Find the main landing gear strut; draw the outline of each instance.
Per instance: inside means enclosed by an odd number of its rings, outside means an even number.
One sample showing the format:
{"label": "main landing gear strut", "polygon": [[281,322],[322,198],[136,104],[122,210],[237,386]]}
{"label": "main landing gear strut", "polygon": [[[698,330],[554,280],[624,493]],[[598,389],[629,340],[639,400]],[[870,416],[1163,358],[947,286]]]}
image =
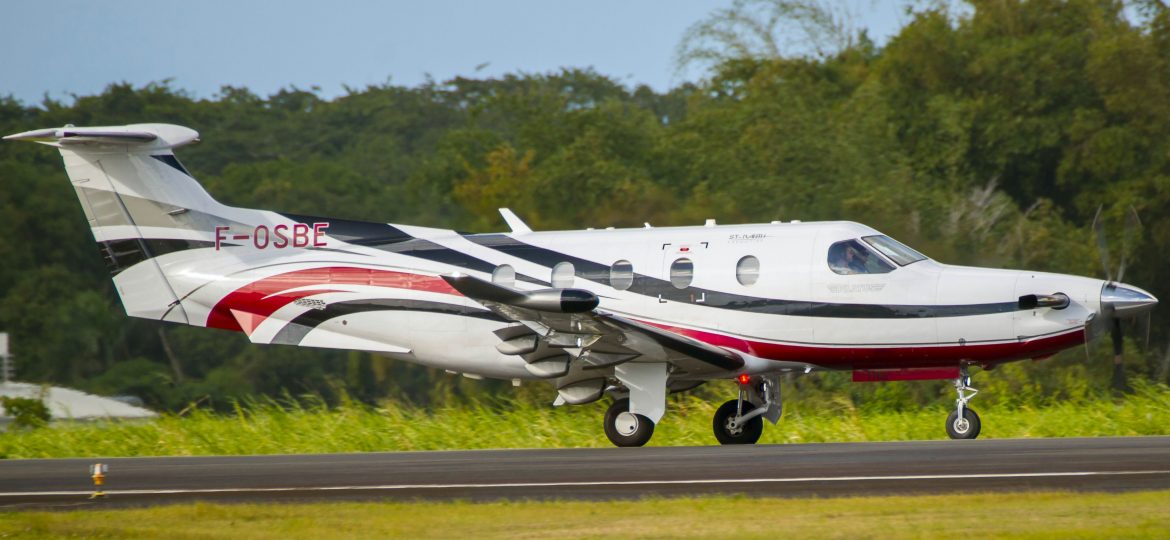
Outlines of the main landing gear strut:
{"label": "main landing gear strut", "polygon": [[948,416],[946,422],[946,430],[951,439],[974,439],[979,435],[981,427],[980,419],[976,412],[968,406],[969,401],[977,394],[978,390],[970,386],[971,381],[966,364],[960,366],[960,376],[953,382],[958,396],[956,400],[956,407]]}
{"label": "main landing gear strut", "polygon": [[[633,447],[645,445],[653,434],[656,422],[662,417],[664,411],[667,375],[664,365],[627,363],[619,366],[615,373],[621,384],[622,393],[616,393],[615,400],[605,413],[604,430],[611,442],[620,447]],[[742,375],[737,378],[739,385],[738,398],[725,403],[715,411],[712,424],[715,437],[722,444],[754,444],[761,438],[765,418],[775,425],[783,413],[778,373],[763,375]]]}
{"label": "main landing gear strut", "polygon": [[614,445],[621,447],[639,447],[647,443],[653,435],[654,425],[664,416],[668,382],[668,368],[666,363],[644,363],[628,362],[615,367],[615,376],[627,397],[618,397],[606,412],[604,420],[604,429],[607,436]]}

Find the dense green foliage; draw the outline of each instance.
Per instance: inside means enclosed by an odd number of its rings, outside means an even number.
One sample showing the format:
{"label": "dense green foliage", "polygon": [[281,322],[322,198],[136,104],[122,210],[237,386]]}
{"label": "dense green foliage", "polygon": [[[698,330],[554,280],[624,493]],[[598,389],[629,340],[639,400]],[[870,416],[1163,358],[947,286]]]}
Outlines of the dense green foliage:
{"label": "dense green foliage", "polygon": [[[644,86],[630,88],[587,69],[480,80],[462,78],[415,87],[371,86],[330,100],[294,87],[263,98],[243,88],[225,87],[213,99],[196,99],[164,82],[139,88],[115,83],[98,95],[32,105],[0,98],[0,133],[53,126],[169,122],[197,128],[204,142],[179,153],[212,194],[227,203],[309,214],[479,230],[500,230],[496,207],[510,206],[537,228],[694,224],[712,216],[722,223],[847,218],[872,225],[944,262],[1101,275],[1088,224],[1100,204],[1113,234],[1119,236],[1124,211],[1135,206],[1143,220],[1140,238],[1131,244],[1126,280],[1170,298],[1170,42],[1170,14],[1156,2],[1141,3],[1134,21],[1123,15],[1123,3],[1105,0],[975,0],[958,15],[943,8],[922,9],[881,49],[860,35],[828,53],[810,56],[732,54],[720,56],[706,80],[661,93]],[[196,400],[227,408],[233,396],[313,392],[334,401],[342,389],[364,402],[387,396],[418,404],[446,403],[455,396],[512,392],[504,383],[469,381],[359,353],[250,346],[242,335],[127,319],[120,306],[55,152],[28,144],[1,144],[0,166],[0,330],[12,333],[19,378],[140,396],[153,406],[176,410]],[[1109,359],[1102,342],[1087,361],[1082,350],[1015,371],[1017,389],[1056,396],[1108,387]],[[806,379],[806,390],[836,392],[857,400],[916,406],[943,396],[939,383],[848,386],[840,375]],[[1130,379],[1164,379],[1165,308],[1153,318],[1153,349],[1129,348]],[[552,390],[528,385],[517,391],[522,398],[549,400]]]}
{"label": "dense green foliage", "polygon": [[30,428],[38,428],[47,425],[51,418],[51,414],[43,399],[8,396],[0,396],[0,406],[3,410],[5,416],[11,417],[13,427],[17,429]]}

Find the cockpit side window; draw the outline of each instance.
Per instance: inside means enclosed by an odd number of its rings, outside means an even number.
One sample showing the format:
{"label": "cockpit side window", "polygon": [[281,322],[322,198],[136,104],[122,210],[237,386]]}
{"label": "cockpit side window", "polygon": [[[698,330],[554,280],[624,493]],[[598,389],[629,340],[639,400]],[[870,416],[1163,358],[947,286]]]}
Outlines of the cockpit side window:
{"label": "cockpit side window", "polygon": [[838,242],[831,245],[828,251],[828,265],[833,272],[843,275],[862,274],[883,274],[891,271],[895,268],[872,251],[864,244],[855,239]]}

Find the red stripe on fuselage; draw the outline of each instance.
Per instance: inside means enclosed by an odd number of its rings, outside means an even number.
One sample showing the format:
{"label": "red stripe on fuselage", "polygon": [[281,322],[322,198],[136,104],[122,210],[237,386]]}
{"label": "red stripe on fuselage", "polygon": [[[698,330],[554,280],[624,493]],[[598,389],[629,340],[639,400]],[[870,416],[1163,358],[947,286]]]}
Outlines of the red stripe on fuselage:
{"label": "red stripe on fuselage", "polygon": [[828,347],[775,343],[749,340],[702,330],[691,329],[647,321],[642,322],[713,345],[746,353],[769,360],[804,362],[820,366],[842,369],[863,369],[941,367],[953,366],[962,360],[989,365],[1015,360],[1044,357],[1084,343],[1084,333],[1078,329],[1062,334],[1013,342],[955,345],[875,346],[871,347],[855,346]]}
{"label": "red stripe on fuselage", "polygon": [[[985,344],[862,347],[832,347],[788,344],[758,341],[707,331],[679,327],[667,324],[643,321],[648,324],[713,345],[747,353],[764,359],[799,362],[840,369],[867,369],[933,367],[953,366],[960,361],[992,364],[1013,360],[1044,357],[1081,344],[1084,340],[1083,332],[1079,331],[1021,341]],[[347,267],[330,267],[294,271],[265,278],[239,288],[221,299],[212,310],[207,323],[207,327],[244,331],[231,310],[243,311],[257,316],[256,325],[282,307],[300,298],[331,291],[289,291],[296,288],[314,285],[362,285],[400,289],[419,290],[457,296],[463,296],[440,277],[392,271]]]}
{"label": "red stripe on fuselage", "polygon": [[260,317],[260,322],[282,307],[301,298],[332,291],[313,290],[303,291],[289,291],[296,288],[315,285],[358,285],[427,291],[460,296],[460,293],[439,277],[392,271],[347,267],[328,267],[299,270],[276,275],[250,283],[228,294],[218,302],[209,315],[207,322],[207,327],[238,331],[245,331],[230,310],[243,311]]}

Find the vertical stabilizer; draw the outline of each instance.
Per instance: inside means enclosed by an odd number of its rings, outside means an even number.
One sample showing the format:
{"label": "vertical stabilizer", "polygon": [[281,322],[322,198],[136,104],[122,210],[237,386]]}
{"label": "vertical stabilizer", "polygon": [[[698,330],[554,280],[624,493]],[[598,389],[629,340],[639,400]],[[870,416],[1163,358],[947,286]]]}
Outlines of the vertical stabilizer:
{"label": "vertical stabilizer", "polygon": [[165,124],[140,124],[127,126],[83,128],[64,127],[31,131],[4,137],[8,140],[25,140],[57,147],[62,155],[67,172],[95,238],[111,272],[118,292],[128,315],[186,323],[190,322],[171,284],[155,257],[176,251],[213,246],[212,232],[218,225],[246,219],[252,211],[227,207],[214,200],[177,160],[172,149],[198,140],[198,132],[184,127]]}

